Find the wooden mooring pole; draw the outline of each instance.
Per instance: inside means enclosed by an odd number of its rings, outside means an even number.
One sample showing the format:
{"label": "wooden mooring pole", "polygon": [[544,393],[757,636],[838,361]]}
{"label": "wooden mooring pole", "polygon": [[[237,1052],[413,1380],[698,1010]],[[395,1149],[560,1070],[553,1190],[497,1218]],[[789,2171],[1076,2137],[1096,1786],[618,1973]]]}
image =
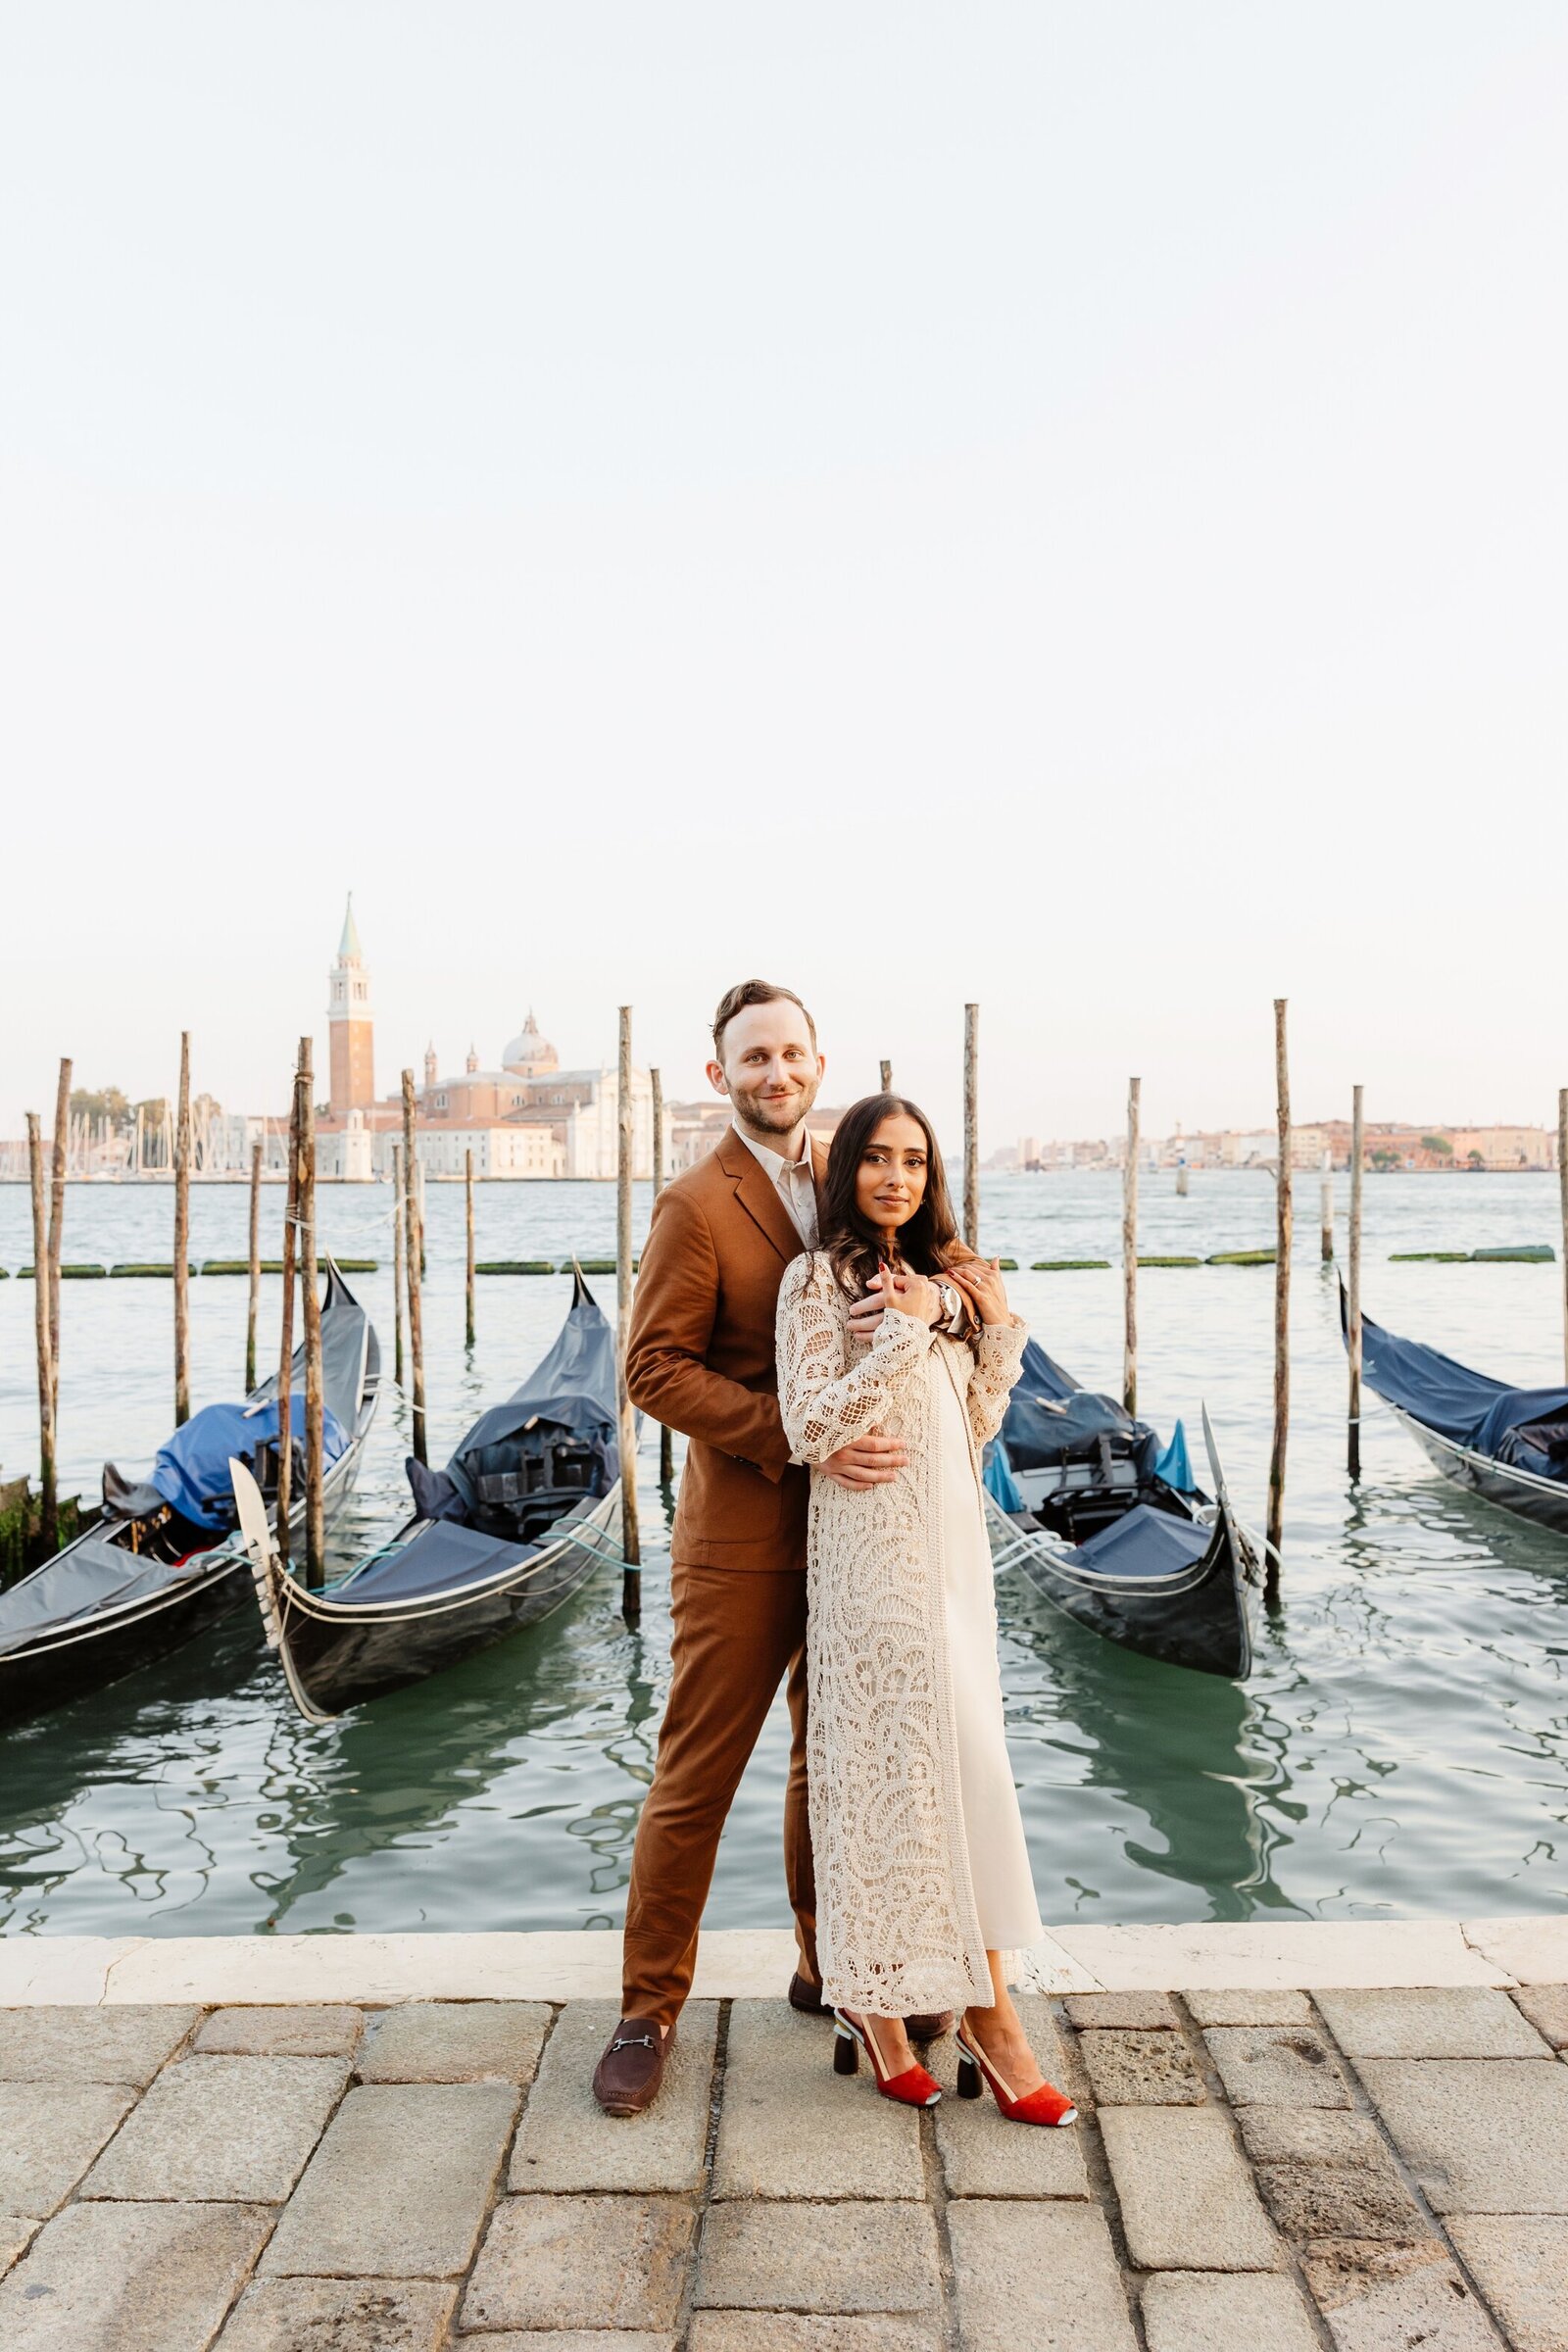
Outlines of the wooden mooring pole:
{"label": "wooden mooring pole", "polygon": [[893,1090],[892,1062],[885,1058],[880,1061],[880,1091],[884,1094],[891,1094]]}
{"label": "wooden mooring pole", "polygon": [[300,1132],[300,1227],[301,1282],[305,1352],[306,1533],[305,1582],[309,1589],[319,1590],[325,1581],[323,1482],[324,1478],[324,1409],[316,1211],[316,1152],[314,1100],[313,1042],[308,1036],[300,1042],[301,1125]]}
{"label": "wooden mooring pole", "polygon": [[1326,1148],[1322,1155],[1320,1186],[1320,1239],[1322,1263],[1331,1264],[1335,1256],[1333,1166],[1331,1153]]}
{"label": "wooden mooring pole", "polygon": [[406,1193],[406,1262],[409,1343],[412,1374],[412,1440],[414,1451],[420,1464],[428,1464],[422,1337],[421,1278],[424,1260],[418,1163],[416,1137],[416,1106],[413,1069],[402,1071],[402,1090]]}
{"label": "wooden mooring pole", "polygon": [[1364,1140],[1363,1086],[1353,1086],[1349,1184],[1348,1315],[1348,1468],[1351,1480],[1359,1480],[1361,1473],[1360,1443],[1362,1375],[1361,1262]]}
{"label": "wooden mooring pole", "polygon": [[33,1232],[35,1314],[40,1444],[40,1544],[46,1557],[58,1550],[58,1514],[55,1426],[55,1382],[50,1326],[46,1185],[42,1140],[38,1113],[26,1113]]}
{"label": "wooden mooring pole", "polygon": [[[653,1195],[656,1201],[663,1186],[665,1161],[664,1111],[661,1071],[655,1067],[650,1073],[652,1090],[654,1161],[653,1172]],[[659,1477],[662,1488],[669,1488],[673,1479],[672,1432],[662,1425],[660,1434],[660,1458]]]}
{"label": "wooden mooring pole", "polygon": [[633,1276],[632,1199],[635,1131],[632,1093],[632,1053],[631,1006],[619,1007],[617,1200],[616,1250],[617,1313],[616,1322],[618,1431],[623,1560],[622,1612],[629,1623],[641,1614],[641,1576],[637,1486],[636,1424],[626,1372],[631,1316]]}
{"label": "wooden mooring pole", "polygon": [[281,1566],[286,1573],[291,1558],[292,1458],[292,1375],[295,1274],[298,1237],[301,1092],[299,1072],[296,1068],[292,1087],[288,1142],[285,1221],[282,1248],[282,1306],[279,1370],[276,1393],[277,1412],[277,1475],[275,1536]]}
{"label": "wooden mooring pole", "polygon": [[471,1349],[475,1340],[475,1237],[473,1178],[473,1156],[471,1147],[466,1150],[466,1346]]}
{"label": "wooden mooring pole", "polygon": [[1269,1476],[1266,1533],[1271,1548],[1265,1570],[1265,1595],[1271,1601],[1278,1600],[1290,1396],[1289,1330],[1293,1213],[1291,1123],[1287,1037],[1287,999],[1274,1000],[1278,1152],[1275,1314],[1274,1418]]}
{"label": "wooden mooring pole", "polygon": [[970,1249],[979,1250],[978,1064],[979,1005],[969,1003],[965,1007],[963,1083],[964,1138],[963,1237]]}
{"label": "wooden mooring pole", "polygon": [[178,1427],[190,1418],[189,1309],[189,1194],[191,1152],[190,1070],[190,1033],[181,1032],[177,1116],[174,1139],[174,1200],[173,1294],[175,1383],[174,1419]]}
{"label": "wooden mooring pole", "polygon": [[401,1391],[405,1377],[406,1275],[406,1222],[407,1206],[402,1145],[394,1144],[392,1148],[392,1163],[394,1192],[395,1364],[394,1369],[395,1381]]}
{"label": "wooden mooring pole", "polygon": [[1558,1097],[1557,1152],[1558,1159],[1562,1235],[1565,1371],[1568,1371],[1568,1088],[1561,1088]]}
{"label": "wooden mooring pole", "polygon": [[248,1396],[257,1384],[256,1350],[261,1266],[260,1236],[260,1198],[264,1146],[260,1141],[252,1147],[249,1204],[249,1231],[248,1298],[244,1392]]}
{"label": "wooden mooring pole", "polygon": [[1129,1416],[1137,1415],[1137,1287],[1138,1165],[1140,1143],[1141,1079],[1129,1078],[1122,1237],[1124,1276],[1124,1405]]}
{"label": "wooden mooring pole", "polygon": [[48,1286],[51,1348],[57,1430],[58,1434],[59,1374],[61,1342],[60,1321],[60,1274],[67,1177],[69,1168],[71,1116],[70,1102],[73,1062],[63,1057],[59,1068],[55,1121],[52,1143],[52,1174],[48,1250]]}

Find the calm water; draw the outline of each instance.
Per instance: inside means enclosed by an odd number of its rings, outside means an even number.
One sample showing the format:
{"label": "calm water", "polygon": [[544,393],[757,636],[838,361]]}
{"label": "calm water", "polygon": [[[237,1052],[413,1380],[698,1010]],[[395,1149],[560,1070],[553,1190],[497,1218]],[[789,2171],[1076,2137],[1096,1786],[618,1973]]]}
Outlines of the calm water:
{"label": "calm water", "polygon": [[[1009,1737],[1046,1918],[1119,1921],[1505,1913],[1552,1909],[1568,1896],[1568,1548],[1445,1488],[1386,1415],[1369,1421],[1360,1494],[1344,1478],[1344,1372],[1331,1281],[1318,1266],[1316,1178],[1299,1187],[1285,1606],[1245,1690],[1129,1657],[1067,1625],[1014,1579],[1000,1590]],[[19,1931],[128,1934],[604,1926],[619,1923],[632,1837],[650,1772],[668,1665],[665,1560],[651,1557],[640,1632],[624,1629],[609,1576],[554,1620],[453,1672],[321,1731],[298,1722],[246,1614],[142,1675],[0,1740],[0,1924]],[[1562,1377],[1558,1266],[1391,1266],[1389,1250],[1555,1239],[1555,1179],[1387,1178],[1367,1182],[1367,1306],[1380,1320],[1522,1383]],[[1261,1520],[1269,1432],[1272,1275],[1268,1269],[1146,1270],[1141,1284],[1141,1396],[1159,1425],[1208,1402],[1239,1506]],[[128,1281],[65,1287],[62,1448],[68,1478],[94,1492],[102,1457],[144,1464],[167,1430],[172,1398],[171,1285]],[[476,1349],[463,1350],[461,1188],[430,1187],[426,1319],[433,1459],[440,1459],[480,1406],[512,1388],[548,1345],[567,1302],[564,1278],[482,1281]],[[1115,1178],[990,1178],[985,1200],[987,1247],[1020,1258],[1115,1254],[1120,1221]],[[787,1733],[775,1709],[725,1837],[709,1919],[723,1927],[784,1924],[778,1827]],[[1269,1245],[1273,1191],[1262,1176],[1146,1179],[1142,1246],[1164,1253]],[[480,1256],[612,1254],[612,1189],[542,1184],[480,1190]],[[1118,1275],[1017,1275],[1014,1302],[1081,1379],[1114,1388],[1121,1377]],[[166,1190],[74,1187],[68,1200],[67,1258],[168,1258],[172,1201]],[[33,1461],[32,1287],[0,1282],[0,1460],[13,1475]],[[384,1270],[356,1280],[392,1352],[389,1197],[385,1187],[324,1192],[322,1238],[343,1254],[379,1256]],[[243,1360],[244,1281],[208,1278],[191,1285],[196,1398],[238,1393]],[[406,1414],[389,1382],[339,1548],[356,1547],[405,1510]],[[244,1254],[245,1193],[222,1187],[194,1197],[193,1256]],[[0,1187],[0,1264],[31,1259],[26,1195]],[[645,1530],[666,1527],[652,1450],[641,1464]],[[263,1295],[269,1351],[280,1298],[275,1279]]]}

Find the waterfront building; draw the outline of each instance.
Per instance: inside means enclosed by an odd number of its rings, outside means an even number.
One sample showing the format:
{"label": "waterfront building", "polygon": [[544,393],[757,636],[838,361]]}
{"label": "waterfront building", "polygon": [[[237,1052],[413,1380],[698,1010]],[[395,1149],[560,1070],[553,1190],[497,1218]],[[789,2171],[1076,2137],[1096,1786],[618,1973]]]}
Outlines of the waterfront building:
{"label": "waterfront building", "polygon": [[[443,1141],[460,1135],[474,1140],[476,1174],[480,1168],[480,1139],[486,1155],[486,1172],[493,1176],[555,1176],[603,1180],[614,1178],[618,1163],[619,1069],[609,1064],[564,1071],[555,1046],[543,1037],[531,1008],[520,1030],[504,1046],[499,1068],[481,1069],[471,1044],[462,1073],[440,1076],[433,1049],[426,1056],[425,1083],[419,1092],[420,1154],[432,1172],[443,1173],[455,1152],[457,1173],[463,1169],[462,1145]],[[644,1178],[652,1175],[652,1081],[647,1069],[633,1068],[631,1083],[634,1132],[634,1173]]]}
{"label": "waterfront building", "polygon": [[[483,1069],[471,1043],[461,1071],[443,1076],[434,1041],[423,1051],[421,1083],[416,1090],[417,1157],[431,1177],[462,1178],[471,1150],[475,1176],[488,1179],[614,1178],[618,1157],[618,1068],[609,1065],[563,1071],[556,1048],[544,1037],[531,1008],[519,1030],[505,1044],[498,1067]],[[373,1091],[373,1030],[369,979],[350,900],[337,956],[329,974],[330,1100],[318,1121],[318,1172],[326,1180],[367,1181],[391,1174],[393,1152],[404,1131],[401,1092],[376,1100]],[[635,1069],[632,1078],[635,1169],[644,1178],[652,1174],[652,1083],[647,1069]]]}
{"label": "waterfront building", "polygon": [[1545,1127],[1496,1126],[1447,1130],[1455,1167],[1495,1171],[1549,1170],[1556,1167],[1556,1137]]}

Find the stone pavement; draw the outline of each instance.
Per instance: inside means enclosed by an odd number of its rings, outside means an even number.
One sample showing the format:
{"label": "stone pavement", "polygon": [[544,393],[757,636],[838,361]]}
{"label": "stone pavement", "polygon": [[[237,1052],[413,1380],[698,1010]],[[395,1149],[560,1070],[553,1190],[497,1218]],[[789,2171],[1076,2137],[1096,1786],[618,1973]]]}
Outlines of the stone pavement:
{"label": "stone pavement", "polygon": [[485,1999],[216,2007],[130,2002],[0,2007],[0,2345],[4,2352],[1568,2352],[1568,1984],[1102,1991],[1028,2000],[1037,2049],[1084,2111],[1076,2132],[1030,2132],[955,2095],[952,2040],[930,2053],[949,2097],[922,2117],[831,2073],[830,2029],[771,1999],[699,1999],[689,2005],[662,2102],[647,2118],[612,2124],[593,2109],[587,2081],[615,2012],[611,2002]]}

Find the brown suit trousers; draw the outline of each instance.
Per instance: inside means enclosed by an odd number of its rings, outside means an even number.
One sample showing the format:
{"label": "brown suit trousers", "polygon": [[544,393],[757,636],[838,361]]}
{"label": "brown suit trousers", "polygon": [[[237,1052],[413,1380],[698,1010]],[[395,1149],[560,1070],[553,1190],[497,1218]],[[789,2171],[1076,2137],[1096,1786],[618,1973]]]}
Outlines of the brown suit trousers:
{"label": "brown suit trousers", "polygon": [[[804,1246],[771,1181],[738,1136],[729,1131],[711,1154],[660,1195],[639,1274],[627,1360],[628,1385],[638,1406],[690,1440],[672,1539],[672,1683],[634,1850],[623,1951],[623,2014],[673,2023],[691,1986],[701,1922],[724,1821],[780,1682],[787,1679],[793,1745],[784,1816],[786,1878],[804,1967],[815,1978],[814,1898],[806,1784],[806,1547],[808,1473],[791,1463],[776,1400],[774,1319],[783,1271]],[[826,1152],[813,1144],[813,1166],[819,1182]]]}

